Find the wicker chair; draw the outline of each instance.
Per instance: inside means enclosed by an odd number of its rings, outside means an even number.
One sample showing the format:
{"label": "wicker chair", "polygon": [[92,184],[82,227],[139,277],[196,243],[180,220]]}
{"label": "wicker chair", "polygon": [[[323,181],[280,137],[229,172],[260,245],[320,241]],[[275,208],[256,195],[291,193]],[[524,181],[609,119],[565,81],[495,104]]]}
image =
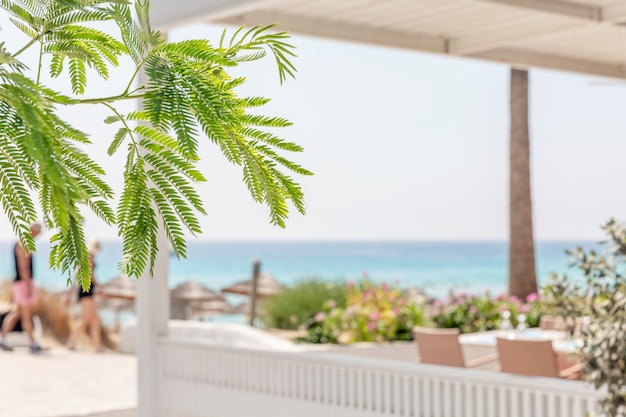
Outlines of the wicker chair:
{"label": "wicker chair", "polygon": [[500,361],[500,367],[502,372],[512,373],[522,375],[551,377],[573,379],[579,379],[582,364],[572,360],[571,355],[568,361],[555,352],[552,345],[552,341],[548,340],[527,340],[519,339],[497,338],[497,348]]}
{"label": "wicker chair", "polygon": [[459,330],[455,328],[451,329],[438,329],[419,327],[413,328],[413,335],[417,345],[418,353],[421,363],[469,368],[497,361],[498,357],[497,354],[492,354],[466,361],[459,340]]}

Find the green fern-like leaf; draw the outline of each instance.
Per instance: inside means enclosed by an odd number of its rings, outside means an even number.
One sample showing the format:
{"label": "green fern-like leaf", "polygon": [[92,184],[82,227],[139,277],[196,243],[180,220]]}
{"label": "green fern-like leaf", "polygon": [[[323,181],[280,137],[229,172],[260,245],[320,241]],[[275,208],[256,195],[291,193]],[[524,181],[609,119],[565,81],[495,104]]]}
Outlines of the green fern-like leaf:
{"label": "green fern-like leaf", "polygon": [[[201,233],[199,215],[206,214],[197,187],[206,180],[200,168],[199,143],[207,138],[217,146],[228,160],[241,167],[244,181],[253,199],[268,206],[272,223],[283,226],[291,204],[302,213],[305,208],[301,187],[283,171],[307,175],[311,173],[285,156],[284,152],[301,152],[302,148],[277,136],[273,130],[291,125],[287,119],[248,112],[252,108],[259,109],[270,101],[262,97],[239,97],[236,90],[246,82],[246,77],[232,77],[228,72],[231,68],[272,55],[276,61],[281,82],[296,72],[290,60],[295,56],[286,33],[275,33],[273,26],[240,28],[227,40],[226,31],[216,48],[207,39],[166,43],[160,33],[150,27],[148,0],[0,0],[0,10],[7,14],[11,22],[31,39],[22,48],[12,53],[0,42],[0,206],[25,248],[32,251],[36,247],[28,228],[40,211],[45,226],[55,230],[50,257],[51,264],[86,288],[90,285],[90,265],[84,241],[84,211],[89,210],[108,223],[116,226],[123,243],[122,272],[134,277],[140,277],[146,268],[152,272],[158,250],[157,235],[161,226],[178,257],[186,254],[186,235]],[[90,137],[61,119],[57,112],[59,106],[75,106],[101,104],[112,112],[104,123],[117,124],[118,130],[108,141],[108,153],[123,157],[124,184],[120,195],[116,197],[105,179],[105,171],[89,157]],[[96,76],[106,80],[123,57],[130,57],[136,65],[125,89],[100,98],[84,98],[91,77]],[[42,56],[48,54],[50,77],[68,77],[72,94],[55,91],[41,84]],[[20,55],[32,46],[39,52],[39,61],[29,66],[37,70],[36,80],[29,79]],[[117,100],[141,99],[142,110],[121,114],[115,107]],[[98,29],[102,22],[114,22],[120,33],[112,35]],[[137,75],[144,71],[149,82],[134,88]],[[114,211],[112,201],[118,202]]]}

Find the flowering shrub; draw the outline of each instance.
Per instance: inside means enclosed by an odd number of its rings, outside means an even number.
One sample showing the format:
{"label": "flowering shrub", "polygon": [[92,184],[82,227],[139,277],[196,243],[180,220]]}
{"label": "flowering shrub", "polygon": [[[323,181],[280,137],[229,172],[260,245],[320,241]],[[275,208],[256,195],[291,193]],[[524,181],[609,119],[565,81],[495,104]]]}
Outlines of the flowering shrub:
{"label": "flowering shrub", "polygon": [[526,327],[537,327],[542,313],[541,305],[537,294],[530,294],[523,302],[515,297],[507,297],[503,295],[494,298],[487,292],[481,295],[461,293],[453,293],[451,290],[445,302],[435,301],[432,307],[431,320],[436,327],[445,328],[459,328],[462,333],[500,329],[504,312],[509,310],[511,326],[516,327],[518,323],[519,314],[526,314]]}
{"label": "flowering shrub", "polygon": [[288,329],[295,330],[307,328],[313,321],[315,314],[322,309],[325,302],[332,299],[339,305],[345,305],[345,282],[327,282],[317,279],[311,278],[299,282],[279,293],[271,296],[263,300],[261,306],[262,313],[261,317],[264,325],[270,328]]}
{"label": "flowering shrub", "polygon": [[376,284],[366,280],[358,284],[348,283],[346,290],[346,298],[345,307],[337,305],[334,300],[330,300],[325,303],[322,310],[316,314],[314,323],[309,329],[309,334],[305,341],[317,343],[351,343],[364,341],[375,342],[398,340],[408,340],[412,338],[411,330],[414,326],[424,324],[423,306],[395,286],[390,286],[385,283]]}

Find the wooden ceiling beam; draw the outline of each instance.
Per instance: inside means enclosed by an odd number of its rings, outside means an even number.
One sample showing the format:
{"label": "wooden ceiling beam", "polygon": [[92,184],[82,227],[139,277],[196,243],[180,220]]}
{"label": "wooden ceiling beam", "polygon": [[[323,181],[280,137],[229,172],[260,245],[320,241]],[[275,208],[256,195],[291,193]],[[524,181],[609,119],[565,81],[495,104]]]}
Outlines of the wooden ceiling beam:
{"label": "wooden ceiling beam", "polygon": [[470,0],[472,1],[486,3],[492,3],[515,7],[528,10],[539,11],[572,18],[595,21],[600,21],[602,16],[602,8],[572,3],[559,0]]}
{"label": "wooden ceiling beam", "polygon": [[549,69],[568,71],[613,78],[626,79],[626,70],[623,65],[617,65],[587,60],[534,52],[520,49],[506,48],[501,48],[468,55],[469,58],[476,58],[505,63],[514,67],[523,68],[539,67]]}
{"label": "wooden ceiling beam", "polygon": [[262,25],[278,23],[278,30],[292,31],[296,33],[333,39],[383,46],[439,53],[448,53],[448,40],[441,37],[374,28],[337,21],[326,20],[278,12],[259,11],[226,18],[219,22],[238,25]]}

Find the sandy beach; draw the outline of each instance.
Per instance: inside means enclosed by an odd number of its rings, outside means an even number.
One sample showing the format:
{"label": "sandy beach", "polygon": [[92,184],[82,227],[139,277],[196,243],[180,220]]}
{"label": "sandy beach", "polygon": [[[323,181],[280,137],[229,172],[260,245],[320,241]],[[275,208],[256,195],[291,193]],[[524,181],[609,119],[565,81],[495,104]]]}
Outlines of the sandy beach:
{"label": "sandy beach", "polygon": [[17,348],[12,352],[0,352],[0,367],[2,374],[0,381],[0,390],[2,394],[0,404],[0,417],[133,417],[137,406],[136,391],[137,385],[136,366],[137,362],[135,356],[126,354],[112,353],[99,354],[86,351],[69,351],[63,348],[54,348],[38,355],[33,355],[26,349]]}

